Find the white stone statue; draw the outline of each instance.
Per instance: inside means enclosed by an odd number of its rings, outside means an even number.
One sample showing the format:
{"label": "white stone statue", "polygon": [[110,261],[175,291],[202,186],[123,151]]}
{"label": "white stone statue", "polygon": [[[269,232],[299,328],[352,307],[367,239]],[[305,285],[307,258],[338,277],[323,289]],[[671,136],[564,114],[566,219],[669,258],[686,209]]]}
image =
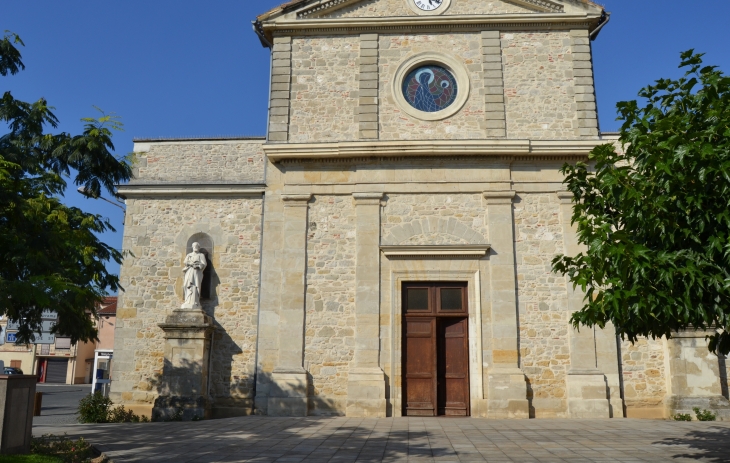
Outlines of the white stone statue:
{"label": "white stone statue", "polygon": [[207,261],[205,255],[201,252],[199,243],[195,242],[192,246],[193,251],[186,256],[184,263],[184,282],[183,284],[185,300],[181,308],[184,309],[197,309],[201,308],[200,301],[204,270],[207,266]]}

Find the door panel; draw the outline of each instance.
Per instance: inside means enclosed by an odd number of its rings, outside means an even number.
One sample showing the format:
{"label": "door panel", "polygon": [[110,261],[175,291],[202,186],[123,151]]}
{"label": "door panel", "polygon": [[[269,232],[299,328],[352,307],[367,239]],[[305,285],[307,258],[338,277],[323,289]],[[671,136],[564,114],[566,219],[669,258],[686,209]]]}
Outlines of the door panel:
{"label": "door panel", "polygon": [[403,369],[405,378],[404,386],[404,393],[406,409],[406,414],[410,416],[434,416],[436,412],[436,373],[434,368],[436,353],[436,320],[432,318],[423,318],[419,319],[405,319],[406,333],[406,338]]}
{"label": "door panel", "polygon": [[444,318],[439,320],[438,391],[438,415],[467,416],[469,407],[468,364],[467,319]]}
{"label": "door panel", "polygon": [[430,283],[414,282],[403,284],[403,356],[402,361],[403,413],[407,416],[433,416],[440,415],[469,416],[467,289],[467,284],[458,282]]}

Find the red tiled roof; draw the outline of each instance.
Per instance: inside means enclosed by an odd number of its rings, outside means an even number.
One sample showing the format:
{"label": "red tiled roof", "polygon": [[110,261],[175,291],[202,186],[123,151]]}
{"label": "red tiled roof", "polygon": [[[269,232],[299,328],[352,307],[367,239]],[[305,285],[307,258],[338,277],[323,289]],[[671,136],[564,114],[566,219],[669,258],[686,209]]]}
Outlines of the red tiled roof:
{"label": "red tiled roof", "polygon": [[96,312],[100,315],[116,315],[117,305],[117,297],[106,297],[101,304],[101,308]]}

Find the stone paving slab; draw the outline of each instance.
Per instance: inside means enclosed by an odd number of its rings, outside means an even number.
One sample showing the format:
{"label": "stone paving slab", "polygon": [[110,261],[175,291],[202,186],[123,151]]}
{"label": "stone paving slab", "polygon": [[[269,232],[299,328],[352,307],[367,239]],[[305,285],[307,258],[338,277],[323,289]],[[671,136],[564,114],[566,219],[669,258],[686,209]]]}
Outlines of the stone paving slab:
{"label": "stone paving slab", "polygon": [[99,425],[34,426],[33,435],[52,434],[86,438],[117,463],[136,462],[193,462],[197,463],[250,462],[498,462],[542,463],[563,462],[730,462],[730,423],[684,422],[621,419],[603,420],[492,420],[468,418],[409,418],[359,419],[342,417],[322,418],[312,417],[300,418],[244,417],[200,422]]}

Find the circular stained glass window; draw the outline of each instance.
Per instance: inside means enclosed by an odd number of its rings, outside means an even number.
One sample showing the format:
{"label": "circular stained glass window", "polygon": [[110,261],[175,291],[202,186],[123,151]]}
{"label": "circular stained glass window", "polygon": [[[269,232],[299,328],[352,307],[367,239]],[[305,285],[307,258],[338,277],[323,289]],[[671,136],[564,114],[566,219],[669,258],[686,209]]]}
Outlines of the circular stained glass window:
{"label": "circular stained glass window", "polygon": [[457,97],[458,89],[457,81],[451,72],[441,66],[433,65],[426,65],[415,68],[405,78],[402,89],[404,97],[408,103],[416,109],[425,112],[438,112],[452,105]]}

